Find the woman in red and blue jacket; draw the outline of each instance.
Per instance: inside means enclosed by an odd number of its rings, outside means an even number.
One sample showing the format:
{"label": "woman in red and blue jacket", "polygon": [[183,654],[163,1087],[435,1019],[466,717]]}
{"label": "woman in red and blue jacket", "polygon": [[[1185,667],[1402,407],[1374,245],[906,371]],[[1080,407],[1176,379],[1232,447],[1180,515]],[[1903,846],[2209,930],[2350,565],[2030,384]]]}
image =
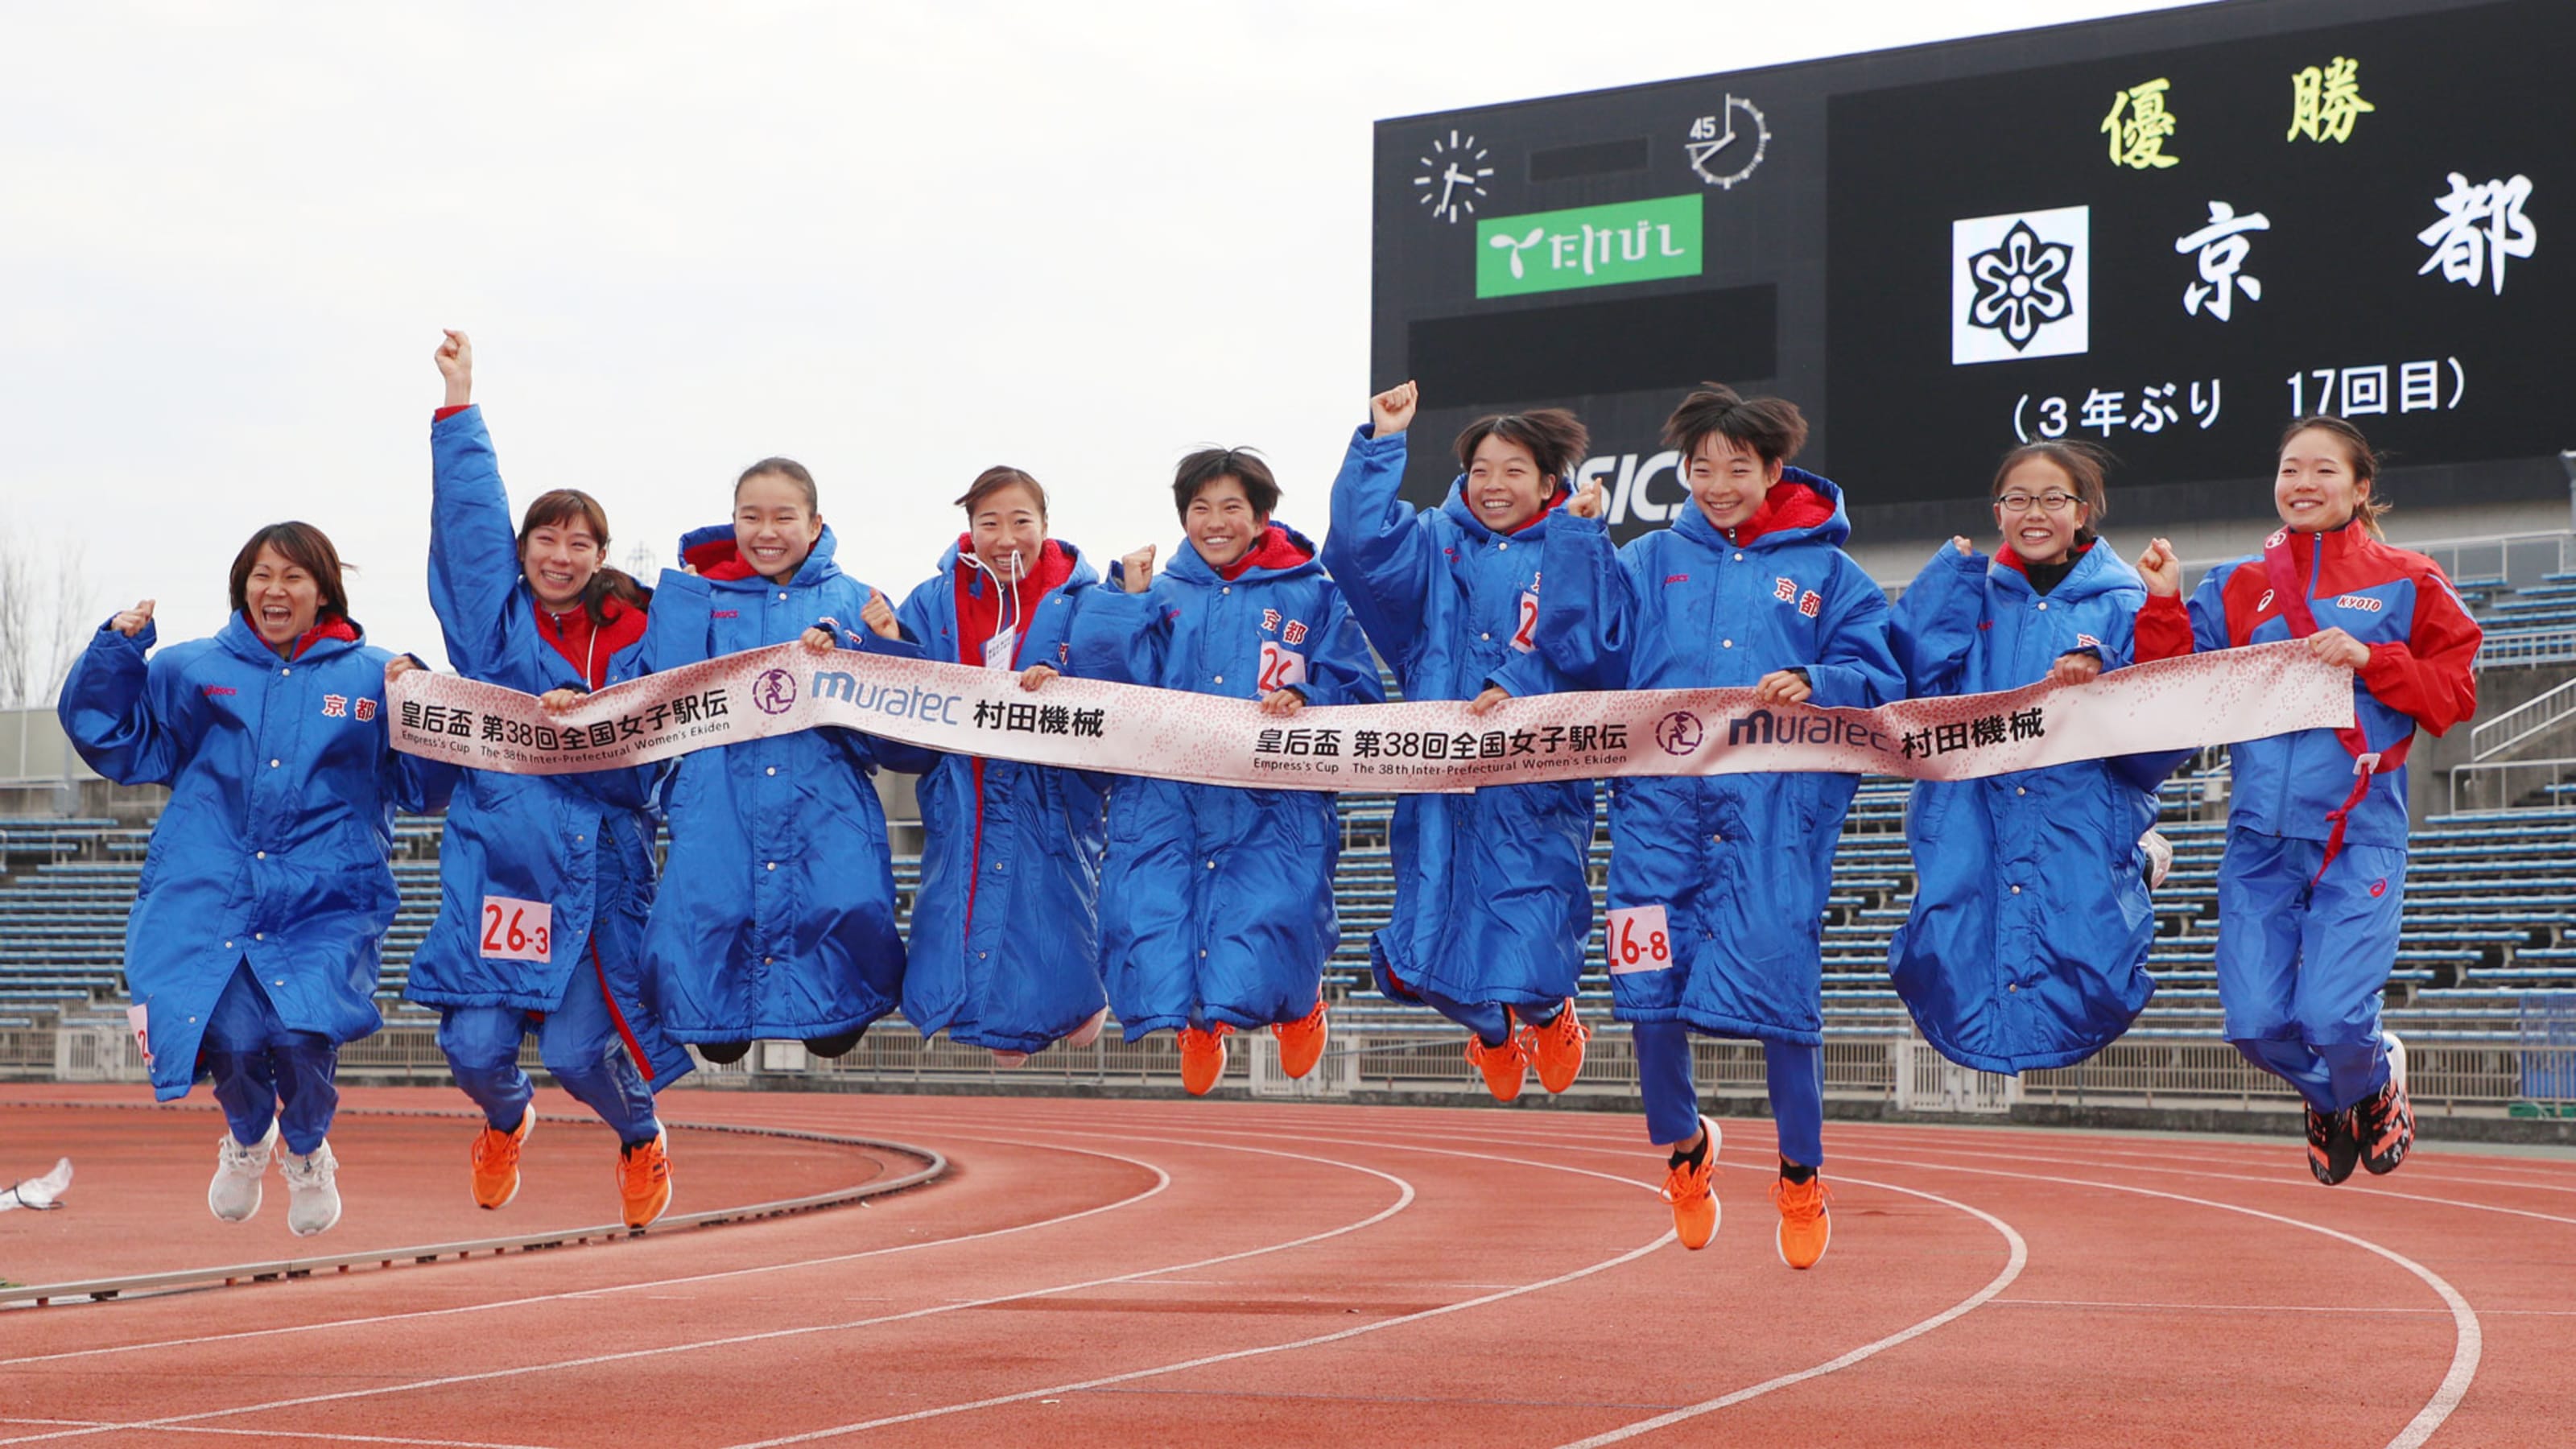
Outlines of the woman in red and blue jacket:
{"label": "woman in red and blue jacket", "polygon": [[[1668,1156],[1666,1192],[1683,1245],[1701,1249],[1715,1233],[1719,1213],[1711,1189],[1720,1133],[1697,1109],[1690,1033],[1760,1039],[1779,1144],[1777,1249],[1789,1267],[1808,1268],[1824,1253],[1829,1231],[1822,1181],[1821,924],[1840,827],[1856,790],[1856,776],[1824,773],[1739,773],[1709,776],[1620,779],[1611,789],[1608,901],[1614,1015],[1631,1023],[1649,1135]],[[1556,520],[1536,627],[1538,650],[1582,687],[1608,689],[1751,688],[1759,702],[1867,709],[1901,695],[1904,683],[1887,646],[1885,595],[1840,546],[1850,531],[1839,487],[1787,464],[1805,443],[1806,422],[1794,405],[1709,384],[1687,396],[1665,424],[1664,443],[1680,453],[1692,502],[1668,528],[1647,533],[1614,554],[1602,521],[1597,480]]]}
{"label": "woman in red and blue jacket", "polygon": [[[993,1050],[1003,1065],[1017,1065],[1053,1043],[1089,1046],[1107,1014],[1099,961],[1098,899],[1104,839],[1105,780],[1088,772],[959,755],[940,755],[917,791],[926,840],[911,920],[902,1000],[905,1015],[925,1037],[946,1029],[953,1040]],[[910,640],[932,660],[1021,673],[1023,688],[1037,689],[1066,666],[1076,599],[1097,584],[1097,574],[1072,546],[1047,536],[1047,496],[1037,480],[1015,467],[994,467],[980,474],[959,501],[970,526],[943,555],[938,573],[914,589],[897,612],[873,599],[862,617],[879,638]]]}
{"label": "woman in red and blue jacket", "polygon": [[[1327,1033],[1321,974],[1340,937],[1331,883],[1341,841],[1333,796],[1328,792],[1221,787],[1130,776],[1111,788],[1101,903],[1102,954],[1108,997],[1130,1042],[1165,1028],[1178,1033],[1185,1091],[1204,1096],[1227,1064],[1226,1035],[1237,1029],[1274,1028],[1285,1072],[1302,1077],[1321,1057]],[[1308,539],[1270,519],[1280,492],[1267,464],[1248,449],[1206,449],[1181,460],[1172,491],[1190,544],[1157,576],[1150,544],[1112,566],[1113,587],[1085,590],[1075,611],[1069,674],[1251,701],[1285,726],[1303,706],[1383,702],[1384,689],[1360,628]]]}
{"label": "woman in red and blue jacket", "polygon": [[2136,622],[2141,661],[2299,638],[2321,659],[2354,670],[2355,728],[2307,730],[2233,745],[2228,839],[2220,870],[2216,966],[2227,1037],[2249,1061],[2293,1084],[2305,1100],[2310,1168],[2321,1184],[2342,1183],[2357,1163],[2380,1175],[2401,1164],[2414,1139],[2402,1042],[2380,1027],[2381,996],[2397,952],[2408,855],[2407,753],[2418,727],[2438,735],[2475,714],[2475,660],[2483,634],[2436,563],[2383,542],[2377,520],[2387,505],[2372,495],[2378,460],[2358,428],[2338,417],[2308,417],[2291,424],[2280,444],[2273,495],[2282,524],[2258,554],[2218,566],[2184,605],[2180,565],[2167,539],[2155,539],[2138,563],[2150,594]]}
{"label": "woman in red and blue jacket", "polygon": [[[661,782],[671,844],[642,945],[648,996],[668,1033],[719,1064],[740,1060],[754,1038],[798,1039],[816,1055],[838,1057],[856,1046],[868,1025],[896,1007],[904,966],[885,816],[872,779],[881,764],[911,773],[931,768],[931,753],[835,725],[701,749],[679,759]],[[917,659],[919,648],[856,625],[878,591],[840,570],[811,472],[793,460],[773,456],[746,468],[735,484],[733,522],[691,531],[679,543],[686,572],[666,570],[655,592],[644,648],[647,671],[666,670],[732,653],[796,641],[827,657],[836,644]]]}
{"label": "woman in red and blue jacket", "polygon": [[[1415,510],[1400,494],[1418,388],[1409,381],[1370,400],[1371,423],[1353,438],[1332,493],[1332,524],[1322,555],[1358,619],[1412,700],[1471,699],[1507,670],[1515,693],[1543,693],[1570,686],[1536,653],[1532,635],[1549,532],[1583,456],[1588,434],[1572,413],[1553,408],[1479,418],[1456,441],[1462,472],[1440,507]],[[1597,783],[1577,780],[1490,787],[1460,794],[1407,794],[1396,801],[1391,841],[1397,883],[1389,924],[1371,937],[1371,961],[1381,991],[1397,1000],[1421,1000],[1470,1031],[1465,1053],[1497,1100],[1515,1100],[1532,1065],[1552,1094],[1569,1089],[1581,1067],[1590,1033],[1573,1006],[1594,917],[1588,871]]]}
{"label": "woman in red and blue jacket", "polygon": [[157,1098],[174,1101],[207,1075],[228,1122],[207,1200],[216,1218],[237,1223],[256,1213],[273,1151],[290,1190],[288,1228],[299,1237],[327,1231],[340,1217],[335,1158],[326,1139],[335,1114],[337,1047],[377,1031],[382,942],[400,902],[390,863],[394,809],[425,813],[444,807],[457,771],[392,750],[384,705],[388,652],[368,646],[349,611],[337,549],[312,525],[294,521],[261,528],[241,549],[230,570],[231,616],[217,634],[153,654],[152,600],[117,615],[95,635],[63,685],[57,711],[67,736],[90,767],[121,784],[168,784],[172,794],[155,826],[127,925],[125,973]]}
{"label": "woman in red and blue jacket", "polygon": [[[2170,759],[2096,759],[1969,780],[1917,782],[1904,824],[1918,878],[1914,904],[1890,945],[1890,975],[1927,1040],[1953,1062],[2006,1074],[2079,1062],[2124,1033],[2155,991],[2144,966],[2155,932],[2143,838],[2156,819],[2155,787]],[[1890,642],[1914,698],[2012,690],[2045,680],[2077,685],[2133,662],[2135,617],[2146,596],[2138,574],[2094,533],[2107,505],[2104,453],[2082,442],[2038,442],[2007,453],[1991,486],[2001,543],[1990,561],[1964,536],[1938,549],[1891,611]]]}
{"label": "woman in red and blue jacket", "polygon": [[[614,1131],[621,1145],[614,1172],[626,1224],[642,1228],[666,1210],[671,1192],[666,1142],[653,1097],[693,1065],[643,1002],[639,942],[655,894],[654,819],[648,808],[655,771],[648,768],[540,777],[464,770],[440,847],[441,907],[412,963],[405,997],[440,1010],[439,1042],[458,1083],[487,1119],[469,1151],[472,1196],[486,1210],[509,1204],[519,1187],[521,1148],[533,1129],[532,1083],[517,1061],[522,1037],[533,1030],[547,1071]],[[584,492],[557,489],[534,500],[515,533],[491,438],[472,396],[472,347],[465,334],[449,331],[435,354],[447,393],[432,425],[433,495],[428,583],[452,665],[463,676],[537,695],[556,705],[638,673],[649,595],[605,562],[609,540],[605,510]],[[523,926],[533,910],[545,926],[533,936]],[[519,948],[509,946],[511,926],[521,926]]]}

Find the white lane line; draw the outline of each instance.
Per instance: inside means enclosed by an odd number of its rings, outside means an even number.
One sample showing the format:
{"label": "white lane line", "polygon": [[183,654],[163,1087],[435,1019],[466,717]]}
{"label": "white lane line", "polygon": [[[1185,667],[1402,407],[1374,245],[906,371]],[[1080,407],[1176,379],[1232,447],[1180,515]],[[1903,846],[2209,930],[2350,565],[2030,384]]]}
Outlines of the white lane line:
{"label": "white lane line", "polygon": [[1675,1238],[1670,1230],[1645,1245],[1555,1277],[1466,1300],[1290,1342],[1257,1346],[1081,1381],[1028,1390],[733,1446],[737,1449],[773,1449],[777,1446],[808,1443],[873,1429],[1122,1384],[1148,1378],[1262,1356],[1316,1347],[1479,1307],[1569,1283],[1628,1263],[1659,1250]]}
{"label": "white lane line", "polygon": [[1309,1245],[1369,1228],[1405,1210],[1416,1198],[1415,1188],[1401,1177],[1359,1164],[1295,1153],[1237,1145],[1127,1136],[1120,1140],[1244,1152],[1316,1163],[1373,1176],[1398,1187],[1397,1200],[1369,1217],[1328,1230],[1261,1247],[1156,1268],[981,1299],[947,1301],[909,1311],[821,1325],[806,1325],[576,1358],[311,1395],[122,1424],[0,1439],[2,1445],[76,1438],[114,1430],[156,1429],[243,1414],[280,1410],[658,1357],[667,1355],[861,1329],[974,1308],[993,1306],[1230,1262]]}
{"label": "white lane line", "polygon": [[1918,1197],[1976,1217],[2004,1236],[2009,1248],[2008,1261],[1993,1279],[1974,1293],[1944,1311],[1821,1364],[1773,1378],[1723,1395],[1569,1443],[1562,1449],[1586,1449],[1623,1441],[1844,1369],[1938,1329],[1995,1298],[2021,1274],[2028,1261],[2027,1243],[2010,1224],[1983,1210],[1931,1192],[1843,1176],[1842,1181]]}
{"label": "white lane line", "polygon": [[[1984,1211],[1934,1193],[1873,1180],[1843,1176],[1840,1181],[1924,1199],[1976,1217],[1994,1228],[2006,1241],[2009,1257],[1997,1276],[1966,1299],[1933,1316],[1818,1365],[1588,1439],[1583,1444],[1606,1444],[1676,1423],[1752,1397],[1845,1368],[1946,1325],[1991,1299],[2018,1278],[2028,1262],[2027,1243],[2011,1225]],[[1311,1347],[1548,1288],[1634,1260],[1674,1239],[1669,1231],[1654,1242],[1613,1259],[1546,1282],[1301,1341],[1213,1356],[1077,1383],[1005,1395],[735,1446],[731,1449],[773,1449],[933,1417],[1112,1385],[1262,1354]],[[1653,1192],[1653,1184],[1561,1164],[1537,1162],[1487,1153],[1362,1139],[1240,1128],[1214,1130],[1261,1136],[1266,1140],[1296,1140],[1463,1157],[1600,1177]]]}
{"label": "white lane line", "polygon": [[[306,1431],[173,1426],[151,1430],[160,1433],[217,1435],[269,1439],[319,1440],[328,1442],[412,1446],[421,1446],[425,1449],[550,1449],[550,1446],[484,1441],[434,1439]],[[133,1427],[107,1421],[66,1419],[0,1417],[0,1424],[79,1426],[95,1431]]]}
{"label": "white lane line", "polygon": [[832,1265],[866,1258],[960,1245],[1056,1226],[1141,1203],[1172,1186],[1171,1176],[1153,1163],[1111,1152],[1034,1141],[949,1134],[969,1140],[1054,1150],[1122,1162],[1155,1173],[1155,1185],[1128,1197],[1071,1213],[998,1229],[806,1259],[431,1309],[320,1321],[136,1343],[119,1344],[0,1359],[0,1368],[95,1356],[127,1353],[458,1315]]}
{"label": "white lane line", "polygon": [[[2018,1298],[2005,1297],[1994,1300],[1998,1306],[2050,1307],[2055,1308],[2193,1312],[2298,1313],[2353,1315],[2447,1316],[2447,1307],[2347,1306],[2274,1304],[2234,1304]],[[2515,1316],[2576,1317],[2576,1310],[2498,1309],[2491,1307],[2481,1311],[2481,1316],[2511,1317]]]}

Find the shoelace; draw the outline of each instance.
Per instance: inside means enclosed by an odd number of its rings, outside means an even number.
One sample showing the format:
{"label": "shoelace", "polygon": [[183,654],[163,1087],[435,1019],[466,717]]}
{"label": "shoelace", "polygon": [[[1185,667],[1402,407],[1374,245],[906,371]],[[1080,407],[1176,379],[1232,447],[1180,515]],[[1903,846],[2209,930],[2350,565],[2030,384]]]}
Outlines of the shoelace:
{"label": "shoelace", "polygon": [[[1826,1205],[1833,1195],[1831,1189],[1819,1178],[1810,1178],[1808,1185],[1793,1184],[1785,1179],[1775,1179],[1771,1193],[1774,1203],[1788,1216],[1801,1223],[1809,1223],[1824,1214]],[[1792,1204],[1783,1200],[1795,1193],[1803,1200]],[[1800,1187],[1813,1187],[1813,1193],[1798,1193]]]}

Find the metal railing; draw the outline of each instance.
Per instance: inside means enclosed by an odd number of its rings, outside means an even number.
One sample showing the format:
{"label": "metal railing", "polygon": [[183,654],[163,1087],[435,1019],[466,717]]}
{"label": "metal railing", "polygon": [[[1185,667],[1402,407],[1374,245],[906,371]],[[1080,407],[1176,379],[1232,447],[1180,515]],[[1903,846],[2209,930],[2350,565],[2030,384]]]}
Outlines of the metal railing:
{"label": "metal railing", "polygon": [[2483,762],[2550,729],[2576,714],[2576,679],[2571,679],[2489,721],[2478,723],[2471,732],[2472,762]]}
{"label": "metal railing", "polygon": [[2576,757],[2556,757],[2543,759],[2496,761],[2455,765],[2449,770],[2449,812],[2508,808],[2527,794],[2576,781]]}
{"label": "metal railing", "polygon": [[[2279,1080],[2254,1068],[2221,1039],[2211,1024],[2142,1026],[2080,1065],[2008,1077],[1957,1066],[1905,1027],[1827,1032],[1823,1080],[1829,1101],[1880,1104],[1896,1112],[2005,1113],[2022,1103],[2287,1111],[2297,1100]],[[1008,1069],[986,1051],[890,1024],[873,1028],[857,1048],[839,1060],[814,1057],[799,1042],[764,1042],[738,1063],[701,1065],[688,1081],[709,1088],[1179,1092],[1179,1051],[1167,1032],[1130,1045],[1111,1030],[1089,1048],[1050,1050]],[[2402,1028],[2409,1041],[2410,1092],[2420,1110],[2439,1114],[2576,1116],[2576,992],[2506,997],[2500,1012],[2451,1024],[2412,1013]],[[1323,1063],[1303,1081],[1285,1077],[1268,1032],[1244,1032],[1232,1038],[1238,1059],[1222,1086],[1265,1098],[1486,1100],[1480,1076],[1463,1056],[1460,1033],[1428,1023],[1335,1030]],[[129,1033],[103,1024],[0,1031],[0,1079],[142,1082],[147,1074]],[[431,1027],[402,1024],[343,1048],[340,1074],[352,1082],[443,1079],[448,1072]],[[1597,1022],[1581,1077],[1565,1096],[1603,1107],[1635,1102],[1640,1088],[1633,1041],[1623,1023]],[[1766,1089],[1760,1043],[1693,1037],[1695,1081],[1711,1098],[1759,1099]],[[522,1065],[543,1074],[531,1042]]]}

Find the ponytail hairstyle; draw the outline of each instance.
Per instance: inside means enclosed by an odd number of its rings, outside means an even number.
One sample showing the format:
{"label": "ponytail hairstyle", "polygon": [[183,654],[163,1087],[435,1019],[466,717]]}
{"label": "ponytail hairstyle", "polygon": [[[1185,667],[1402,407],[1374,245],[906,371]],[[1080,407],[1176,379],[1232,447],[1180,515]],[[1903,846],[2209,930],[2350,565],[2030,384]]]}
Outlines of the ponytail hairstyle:
{"label": "ponytail hairstyle", "polygon": [[557,489],[538,496],[525,511],[517,537],[517,555],[524,570],[526,539],[536,528],[580,526],[592,533],[603,561],[586,586],[579,602],[595,627],[607,624],[606,601],[614,600],[639,611],[647,609],[652,592],[624,571],[605,564],[610,538],[605,510],[591,495],[576,489]]}
{"label": "ponytail hairstyle", "polygon": [[2041,440],[2012,449],[2001,459],[1990,490],[1990,498],[2001,499],[2008,475],[2025,462],[2044,461],[2064,472],[2072,490],[2087,509],[2087,523],[2075,530],[2074,539],[2078,551],[2090,547],[2098,538],[2096,527],[2109,511],[2106,486],[2107,471],[2117,461],[2108,450],[2087,440]]}
{"label": "ponytail hairstyle", "polygon": [[1523,413],[1492,414],[1476,419],[1456,437],[1454,449],[1462,470],[1472,470],[1476,450],[1490,436],[1529,451],[1542,476],[1553,480],[1558,487],[1571,487],[1574,472],[1583,459],[1589,443],[1589,432],[1572,411],[1559,408],[1542,408]]}
{"label": "ponytail hairstyle", "polygon": [[2379,520],[2393,507],[2379,496],[2375,485],[2383,455],[2373,449],[2357,426],[2340,416],[2317,414],[2296,419],[2282,432],[2275,459],[2299,433],[2313,429],[2329,433],[2343,444],[2347,464],[2356,484],[2374,484],[2369,494],[2359,498],[2352,520],[2362,525],[2374,539],[2386,538]]}

